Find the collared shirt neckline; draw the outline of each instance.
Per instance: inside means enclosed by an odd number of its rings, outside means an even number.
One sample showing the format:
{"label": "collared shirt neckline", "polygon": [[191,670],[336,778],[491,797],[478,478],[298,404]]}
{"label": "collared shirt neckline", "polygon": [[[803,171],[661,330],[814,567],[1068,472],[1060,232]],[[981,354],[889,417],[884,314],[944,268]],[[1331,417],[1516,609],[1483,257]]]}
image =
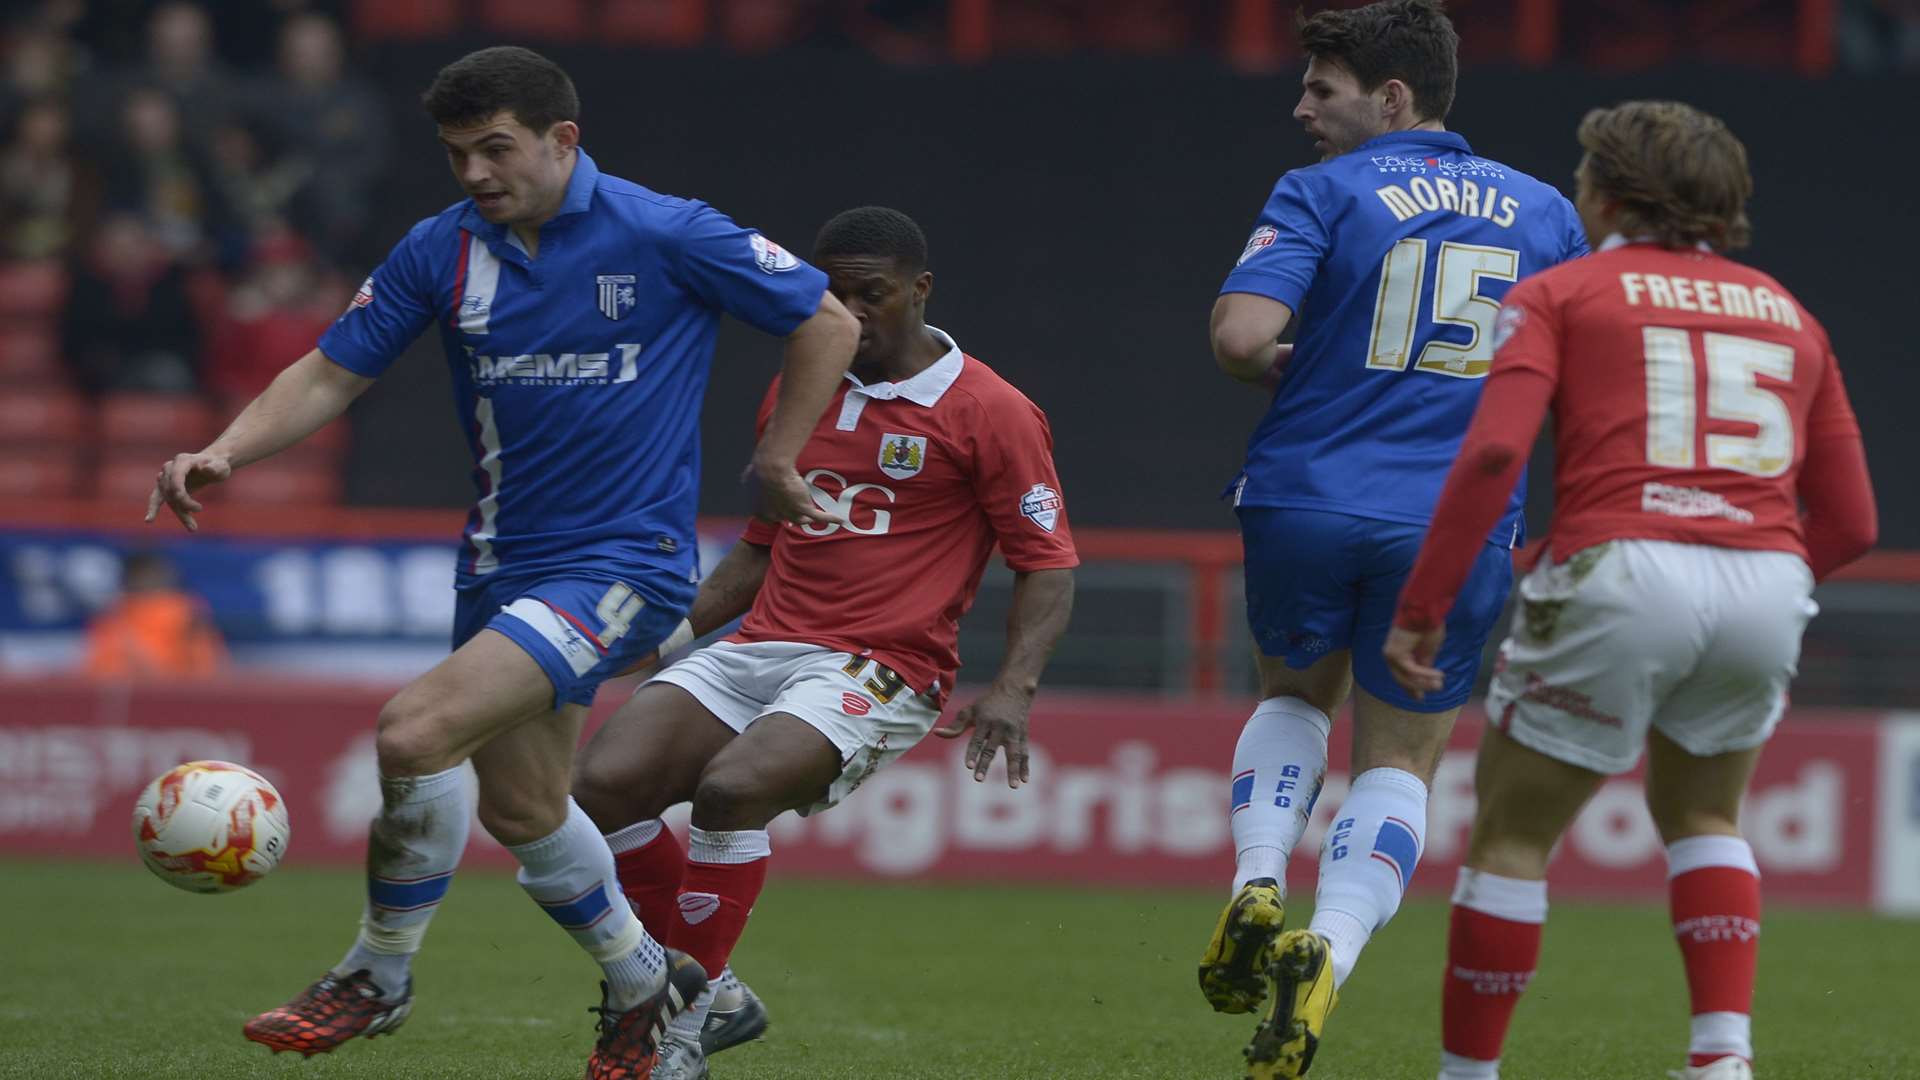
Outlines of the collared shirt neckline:
{"label": "collared shirt neckline", "polygon": [[[1639,235],[1631,237],[1616,232],[1610,234],[1604,239],[1596,250],[1598,252],[1606,252],[1634,244],[1659,244],[1658,238],[1648,235]],[[1711,254],[1713,250],[1710,244],[1702,241],[1694,244],[1695,250]]]}
{"label": "collared shirt neckline", "polygon": [[1438,145],[1472,154],[1472,149],[1463,136],[1456,132],[1444,130],[1428,130],[1410,129],[1385,133],[1368,140],[1355,149],[1355,153],[1399,144],[1415,144]]}
{"label": "collared shirt neckline", "polygon": [[958,379],[964,368],[964,355],[951,336],[937,328],[928,325],[927,330],[948,347],[944,355],[926,368],[906,380],[895,382],[864,383],[849,371],[844,377],[852,384],[849,395],[859,395],[876,400],[903,398],[927,408],[933,408],[945,393]]}

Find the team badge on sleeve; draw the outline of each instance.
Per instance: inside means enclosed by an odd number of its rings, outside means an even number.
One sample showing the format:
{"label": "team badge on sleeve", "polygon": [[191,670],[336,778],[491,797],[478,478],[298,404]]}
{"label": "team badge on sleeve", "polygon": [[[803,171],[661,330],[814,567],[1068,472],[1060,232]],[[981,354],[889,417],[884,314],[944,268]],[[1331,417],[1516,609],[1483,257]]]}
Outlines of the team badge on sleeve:
{"label": "team badge on sleeve", "polygon": [[1524,309],[1509,305],[1501,308],[1497,316],[1491,342],[1492,351],[1497,352],[1503,348],[1524,323],[1525,319]]}
{"label": "team badge on sleeve", "polygon": [[1050,533],[1055,530],[1063,500],[1055,490],[1045,483],[1034,484],[1021,498],[1019,505],[1020,512],[1035,524]]}
{"label": "team badge on sleeve", "polygon": [[762,271],[770,274],[790,271],[799,265],[797,258],[780,246],[757,233],[749,235],[749,243],[757,264]]}
{"label": "team badge on sleeve", "polygon": [[370,274],[358,288],[352,298],[348,312],[368,306],[372,302],[374,294],[374,279]]}
{"label": "team badge on sleeve", "polygon": [[1270,246],[1277,240],[1278,231],[1275,227],[1263,225],[1256,229],[1251,235],[1242,253],[1236,261],[1236,266],[1243,264],[1263,249]]}
{"label": "team badge on sleeve", "polygon": [[635,286],[636,274],[603,274],[596,276],[598,308],[604,316],[611,320],[618,320],[634,308],[636,301]]}
{"label": "team badge on sleeve", "polygon": [[924,466],[927,444],[927,437],[890,433],[885,433],[881,443],[878,464],[882,472],[893,479],[902,480],[918,474]]}

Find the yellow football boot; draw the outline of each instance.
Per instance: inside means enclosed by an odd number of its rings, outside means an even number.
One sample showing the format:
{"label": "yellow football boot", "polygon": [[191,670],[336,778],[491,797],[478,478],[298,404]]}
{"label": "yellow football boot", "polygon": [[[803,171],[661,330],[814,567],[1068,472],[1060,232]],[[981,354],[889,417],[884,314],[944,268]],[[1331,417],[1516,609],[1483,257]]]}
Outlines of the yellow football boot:
{"label": "yellow football boot", "polygon": [[1238,890],[1223,912],[1199,966],[1199,982],[1203,995],[1216,1011],[1226,1013],[1249,1013],[1258,1007],[1266,995],[1268,948],[1284,927],[1284,906],[1278,883],[1272,878],[1253,878]]}
{"label": "yellow football boot", "polygon": [[1308,930],[1297,930],[1283,934],[1271,947],[1272,958],[1265,972],[1274,985],[1268,1011],[1244,1053],[1248,1063],[1247,1080],[1294,1080],[1305,1075],[1311,1067],[1327,1017],[1337,1002],[1329,944],[1325,938]]}

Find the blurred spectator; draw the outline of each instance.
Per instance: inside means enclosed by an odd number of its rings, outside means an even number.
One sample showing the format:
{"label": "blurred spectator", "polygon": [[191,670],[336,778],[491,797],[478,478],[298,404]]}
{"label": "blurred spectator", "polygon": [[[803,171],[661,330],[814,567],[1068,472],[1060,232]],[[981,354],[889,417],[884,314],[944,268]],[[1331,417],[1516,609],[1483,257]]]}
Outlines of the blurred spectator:
{"label": "blurred spectator", "polygon": [[65,315],[64,349],[82,383],[95,390],[189,391],[195,386],[194,361],[199,352],[200,334],[190,304],[187,278],[183,267],[138,215],[122,212],[106,216],[75,267]]}
{"label": "blurred spectator", "polygon": [[300,192],[295,208],[302,228],[329,258],[344,264],[359,264],[378,255],[359,251],[365,222],[370,215],[376,186],[384,170],[390,134],[386,106],[369,84],[346,73],[344,43],[337,23],[322,14],[301,14],[288,19],[280,35],[278,77],[264,99],[263,119],[273,123],[279,144],[295,151],[289,162],[293,171],[313,179]]}
{"label": "blurred spectator", "polygon": [[1920,0],[1847,0],[1842,9],[1837,35],[1838,52],[1843,66],[1861,72],[1920,69]]}
{"label": "blurred spectator", "polygon": [[206,388],[224,397],[247,400],[258,394],[289,362],[314,348],[318,338],[349,304],[350,286],[316,259],[305,241],[287,228],[263,234],[256,245],[249,274],[232,289],[212,330],[204,380]]}
{"label": "blurred spectator", "polygon": [[223,126],[213,134],[210,170],[212,187],[221,209],[221,234],[216,238],[226,256],[220,260],[225,265],[239,264],[251,250],[261,235],[283,227],[282,223],[293,214],[296,193],[313,177],[313,161],[303,156],[276,155],[270,141],[261,135],[261,125],[235,120]]}
{"label": "blurred spectator", "polygon": [[0,261],[60,258],[68,253],[81,207],[81,168],[69,152],[69,114],[65,106],[54,98],[44,98],[28,104],[19,114],[10,143],[0,150]]}
{"label": "blurred spectator", "polygon": [[89,623],[84,673],[93,678],[159,677],[164,678],[191,678],[215,675],[227,665],[226,647],[203,599],[180,588],[174,567],[162,554],[147,552],[130,555],[123,564],[121,597]]}
{"label": "blurred spectator", "polygon": [[215,55],[212,23],[206,11],[198,4],[183,1],[162,4],[153,11],[147,25],[147,64],[134,81],[159,90],[171,98],[184,122],[188,145],[199,152],[209,149],[213,132],[228,120],[241,97],[236,81],[220,64]]}
{"label": "blurred spectator", "polygon": [[11,130],[18,117],[30,103],[51,99],[59,100],[67,97],[81,68],[85,66],[83,54],[57,30],[29,22],[14,27],[7,36],[4,57],[4,74],[0,76],[0,129]]}
{"label": "blurred spectator", "polygon": [[188,258],[200,255],[212,232],[213,192],[203,163],[184,142],[178,109],[171,98],[157,89],[142,87],[130,92],[122,107],[122,137],[108,175],[106,200],[113,209],[137,212],[146,218],[161,243],[176,257]]}

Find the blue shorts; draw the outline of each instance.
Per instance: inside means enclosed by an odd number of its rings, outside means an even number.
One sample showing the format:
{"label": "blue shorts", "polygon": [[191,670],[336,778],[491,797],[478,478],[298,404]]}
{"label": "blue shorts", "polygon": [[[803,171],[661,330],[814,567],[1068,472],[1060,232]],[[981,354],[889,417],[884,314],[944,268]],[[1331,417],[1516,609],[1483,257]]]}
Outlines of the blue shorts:
{"label": "blue shorts", "polygon": [[1248,616],[1251,632],[1263,656],[1282,658],[1290,668],[1305,668],[1332,651],[1351,649],[1354,681],[1365,691],[1397,708],[1435,713],[1464,705],[1472,689],[1483,647],[1496,625],[1512,583],[1511,553],[1490,543],[1484,547],[1446,622],[1446,638],[1434,665],[1446,674],[1445,688],[1416,701],[1393,680],[1381,655],[1400,594],[1427,531],[1425,527],[1321,511],[1241,506],[1237,511],[1243,532]]}
{"label": "blue shorts", "polygon": [[540,665],[554,687],[555,709],[567,703],[590,705],[600,684],[627,671],[647,656],[676,628],[686,612],[685,583],[667,583],[664,589],[652,574],[625,580],[604,575],[579,574],[535,579],[489,577],[476,586],[457,591],[452,647],[456,650],[483,629],[493,629],[514,641]]}

